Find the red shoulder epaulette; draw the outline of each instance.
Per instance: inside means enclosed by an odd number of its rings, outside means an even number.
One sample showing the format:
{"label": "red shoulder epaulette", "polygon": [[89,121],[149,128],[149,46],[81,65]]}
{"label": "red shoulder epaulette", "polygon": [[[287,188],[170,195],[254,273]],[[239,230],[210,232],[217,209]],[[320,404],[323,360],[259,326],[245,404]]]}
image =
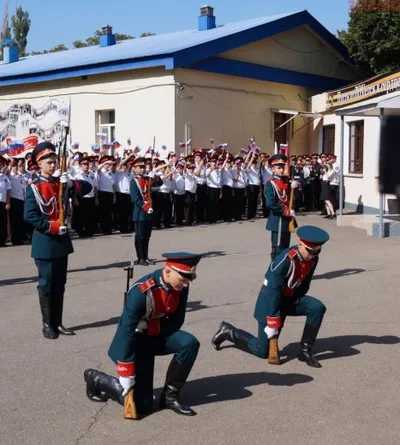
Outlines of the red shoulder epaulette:
{"label": "red shoulder epaulette", "polygon": [[155,282],[153,279],[148,279],[148,280],[142,283],[138,286],[139,290],[143,293],[150,289],[151,287],[155,286],[156,283]]}
{"label": "red shoulder epaulette", "polygon": [[287,257],[291,260],[297,255],[298,251],[295,249],[291,249],[287,255]]}

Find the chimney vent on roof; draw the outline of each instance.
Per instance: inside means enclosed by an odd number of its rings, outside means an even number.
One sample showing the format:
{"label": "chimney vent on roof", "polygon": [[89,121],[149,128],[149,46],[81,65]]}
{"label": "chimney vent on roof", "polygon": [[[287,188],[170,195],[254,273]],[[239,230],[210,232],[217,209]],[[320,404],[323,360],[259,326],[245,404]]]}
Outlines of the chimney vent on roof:
{"label": "chimney vent on roof", "polygon": [[100,36],[100,47],[106,47],[111,46],[116,44],[115,34],[113,34],[112,29],[112,27],[108,25],[102,27],[102,33]]}
{"label": "chimney vent on roof", "polygon": [[11,63],[18,62],[19,60],[19,46],[17,41],[13,39],[7,39],[2,42],[4,63]]}
{"label": "chimney vent on roof", "polygon": [[216,19],[214,15],[214,8],[210,6],[207,5],[200,8],[200,15],[198,18],[198,30],[200,31],[209,30],[215,28],[216,28]]}

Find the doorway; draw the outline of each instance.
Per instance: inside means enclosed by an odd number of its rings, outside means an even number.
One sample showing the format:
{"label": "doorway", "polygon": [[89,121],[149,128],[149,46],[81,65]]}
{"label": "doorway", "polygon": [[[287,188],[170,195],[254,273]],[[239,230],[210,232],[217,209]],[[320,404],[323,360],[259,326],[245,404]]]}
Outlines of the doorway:
{"label": "doorway", "polygon": [[289,119],[290,119],[290,116],[286,114],[280,113],[275,112],[274,115],[274,143],[276,143],[279,150],[280,143],[281,144],[286,144],[289,138],[289,128],[290,122],[287,123],[281,127],[280,126]]}

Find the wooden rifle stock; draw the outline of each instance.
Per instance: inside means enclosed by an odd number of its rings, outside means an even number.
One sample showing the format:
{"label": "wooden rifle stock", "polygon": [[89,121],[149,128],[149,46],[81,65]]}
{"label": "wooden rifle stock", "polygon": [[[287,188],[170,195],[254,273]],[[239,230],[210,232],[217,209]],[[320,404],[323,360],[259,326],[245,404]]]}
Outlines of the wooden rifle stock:
{"label": "wooden rifle stock", "polygon": [[123,415],[124,419],[138,419],[136,407],[134,401],[134,391],[135,390],[131,389],[124,398],[124,406]]}
{"label": "wooden rifle stock", "polygon": [[274,365],[279,365],[281,364],[279,354],[278,341],[278,337],[274,337],[269,340],[269,352],[268,363]]}
{"label": "wooden rifle stock", "polygon": [[[295,189],[291,188],[290,195],[289,205],[289,209],[291,210],[293,209],[294,195],[294,190]],[[292,215],[290,222],[289,223],[289,232],[295,232],[295,219]]]}

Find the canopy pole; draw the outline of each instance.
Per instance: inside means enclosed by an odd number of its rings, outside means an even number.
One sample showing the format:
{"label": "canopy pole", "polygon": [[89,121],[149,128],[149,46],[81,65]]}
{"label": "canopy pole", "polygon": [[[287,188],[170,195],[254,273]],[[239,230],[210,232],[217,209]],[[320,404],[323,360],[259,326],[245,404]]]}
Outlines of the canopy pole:
{"label": "canopy pole", "polygon": [[[379,197],[379,238],[383,238],[384,236],[384,223],[383,219],[384,211],[384,195],[380,190]],[[381,133],[382,125],[382,119],[384,115],[384,108],[380,108],[380,117],[379,115],[380,125],[379,130]]]}
{"label": "canopy pole", "polygon": [[341,115],[340,130],[340,165],[339,188],[339,216],[343,216],[343,209],[344,187],[344,134],[344,115]]}

